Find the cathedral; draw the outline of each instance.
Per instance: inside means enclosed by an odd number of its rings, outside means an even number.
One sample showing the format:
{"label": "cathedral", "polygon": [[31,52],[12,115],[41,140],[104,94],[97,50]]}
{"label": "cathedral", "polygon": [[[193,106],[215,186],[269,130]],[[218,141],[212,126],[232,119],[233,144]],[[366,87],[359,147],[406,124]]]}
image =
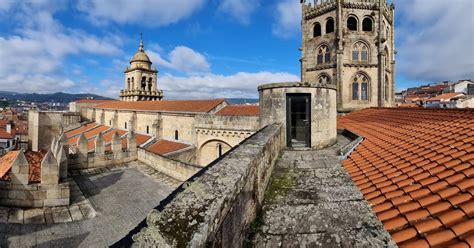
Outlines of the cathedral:
{"label": "cathedral", "polygon": [[301,75],[303,82],[314,82],[332,84],[337,86],[337,98],[338,112],[349,112],[353,110],[371,107],[389,107],[394,106],[395,85],[395,64],[394,25],[395,9],[394,5],[388,5],[386,1],[370,0],[336,1],[332,0],[302,1],[302,42]]}

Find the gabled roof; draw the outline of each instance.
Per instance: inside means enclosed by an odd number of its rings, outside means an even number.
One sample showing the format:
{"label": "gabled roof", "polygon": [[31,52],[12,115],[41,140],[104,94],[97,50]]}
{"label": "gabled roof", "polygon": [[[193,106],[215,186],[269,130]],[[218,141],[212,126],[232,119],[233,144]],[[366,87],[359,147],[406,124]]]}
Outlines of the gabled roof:
{"label": "gabled roof", "polygon": [[75,129],[69,131],[65,133],[65,136],[68,138],[82,133],[86,131],[90,130],[99,126],[99,125],[94,122],[92,122]]}
{"label": "gabled roof", "polygon": [[191,145],[173,141],[163,140],[159,140],[146,148],[147,151],[161,155],[165,155],[169,153],[181,150],[190,147]]}
{"label": "gabled roof", "polygon": [[247,105],[230,105],[226,106],[215,114],[215,115],[220,116],[259,116],[260,112],[260,110],[259,106]]}
{"label": "gabled roof", "polygon": [[[6,132],[6,130],[2,128],[0,128],[0,139],[12,139],[14,138],[14,134],[13,134]],[[13,129],[12,130],[13,132]]]}
{"label": "gabled roof", "polygon": [[207,113],[211,111],[224,102],[224,99],[214,99],[212,100],[188,100],[166,101],[138,101],[134,102],[120,101],[113,101],[104,103],[97,106],[95,108],[104,109],[113,109],[136,110],[148,111],[165,112],[180,112],[203,113]]}
{"label": "gabled roof", "polygon": [[351,113],[338,119],[338,127],[348,129],[364,137],[363,141],[343,164],[346,169],[392,237],[399,246],[418,247],[447,247],[451,245],[474,246],[474,110],[417,109],[390,108],[392,109],[367,109]]}
{"label": "gabled roof", "polygon": [[453,98],[465,95],[462,93],[447,93],[439,95],[438,95],[427,100],[428,101],[448,101]]}

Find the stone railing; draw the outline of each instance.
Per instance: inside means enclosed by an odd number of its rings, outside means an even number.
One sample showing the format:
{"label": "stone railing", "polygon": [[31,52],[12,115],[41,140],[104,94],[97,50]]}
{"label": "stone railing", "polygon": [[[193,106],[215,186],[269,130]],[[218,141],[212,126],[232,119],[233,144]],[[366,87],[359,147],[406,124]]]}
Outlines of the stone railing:
{"label": "stone railing", "polygon": [[275,123],[262,129],[232,149],[222,157],[215,161],[191,178],[160,203],[160,205],[149,214],[145,223],[144,221],[126,237],[113,245],[116,247],[127,247],[132,244],[141,247],[234,247],[243,243],[246,230],[254,220],[262,204],[266,187],[283,145],[282,126]]}
{"label": "stone railing", "polygon": [[138,148],[138,161],[139,161],[151,167],[160,172],[180,181],[186,181],[200,170],[203,168],[201,167],[186,163],[173,159],[156,154],[148,151],[142,148]]}

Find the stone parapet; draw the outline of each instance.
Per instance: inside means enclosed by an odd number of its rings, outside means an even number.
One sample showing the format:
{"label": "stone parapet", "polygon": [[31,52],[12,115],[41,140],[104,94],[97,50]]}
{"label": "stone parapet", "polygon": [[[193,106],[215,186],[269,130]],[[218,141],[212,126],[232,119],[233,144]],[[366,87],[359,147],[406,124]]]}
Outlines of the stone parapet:
{"label": "stone parapet", "polygon": [[[225,155],[202,170],[174,192],[149,214],[146,227],[133,236],[134,245],[141,247],[151,246],[160,247],[234,247],[243,243],[246,228],[253,222],[262,204],[265,190],[275,163],[283,146],[282,131],[281,125],[273,124],[264,128],[230,151]],[[115,245],[119,246],[131,242],[131,234]]]}

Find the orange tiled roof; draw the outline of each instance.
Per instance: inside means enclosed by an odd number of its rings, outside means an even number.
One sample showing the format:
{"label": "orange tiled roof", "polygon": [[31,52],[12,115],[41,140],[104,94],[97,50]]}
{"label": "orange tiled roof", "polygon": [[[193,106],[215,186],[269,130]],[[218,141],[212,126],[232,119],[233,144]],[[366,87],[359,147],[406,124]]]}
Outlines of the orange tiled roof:
{"label": "orange tiled roof", "polygon": [[101,104],[95,107],[97,108],[106,109],[124,109],[133,110],[154,111],[185,112],[202,113],[206,113],[212,110],[220,104],[224,102],[224,99],[216,99],[212,100],[190,100],[168,101],[139,101],[135,102],[117,101],[112,101]]}
{"label": "orange tiled roof", "polygon": [[96,104],[100,104],[108,102],[118,101],[116,100],[102,100],[86,99],[82,99],[80,100],[74,101],[77,103],[83,103]]}
{"label": "orange tiled roof", "polygon": [[247,105],[228,105],[216,113],[216,115],[221,116],[259,116],[260,112],[260,110],[259,106]]}
{"label": "orange tiled roof", "polygon": [[452,245],[474,246],[474,110],[409,109],[394,108],[392,109],[367,109],[354,112],[338,119],[338,128],[346,128],[364,136],[364,140],[343,164],[346,169],[394,240],[400,246],[425,247],[446,247]]}
{"label": "orange tiled roof", "polygon": [[41,163],[44,157],[47,153],[46,151],[42,150],[38,152],[34,152],[29,150],[24,153],[29,165],[29,182],[32,183],[37,183],[41,182]]}
{"label": "orange tiled roof", "polygon": [[20,152],[21,151],[10,151],[2,157],[0,157],[0,179],[2,178],[11,170],[13,163],[16,159]]}
{"label": "orange tiled roof", "polygon": [[[14,137],[14,135],[10,133],[6,132],[7,131],[1,128],[0,129],[0,139],[13,139]],[[14,131],[12,128],[12,132]]]}
{"label": "orange tiled roof", "polygon": [[418,104],[414,103],[401,103],[397,105],[399,106],[398,107],[402,108],[406,108],[408,107],[412,108],[415,107],[419,107]]}
{"label": "orange tiled roof", "polygon": [[465,94],[461,93],[446,93],[444,94],[438,95],[434,97],[428,99],[427,101],[435,101],[450,100],[450,99],[458,96],[462,96]]}
{"label": "orange tiled roof", "polygon": [[161,155],[163,155],[180,150],[191,146],[188,144],[165,140],[160,140],[146,148],[147,151]]}
{"label": "orange tiled roof", "polygon": [[[102,125],[100,125],[95,128],[88,131],[85,131],[84,134],[87,140],[97,135],[101,132],[103,132],[109,129],[110,129],[110,127]],[[76,144],[80,137],[80,135],[76,136],[75,136],[69,139],[68,142],[70,144]]]}
{"label": "orange tiled roof", "polygon": [[65,133],[65,136],[68,138],[73,136],[84,132],[94,128],[98,126],[99,125],[94,122],[90,123],[89,123],[78,128],[72,130]]}

